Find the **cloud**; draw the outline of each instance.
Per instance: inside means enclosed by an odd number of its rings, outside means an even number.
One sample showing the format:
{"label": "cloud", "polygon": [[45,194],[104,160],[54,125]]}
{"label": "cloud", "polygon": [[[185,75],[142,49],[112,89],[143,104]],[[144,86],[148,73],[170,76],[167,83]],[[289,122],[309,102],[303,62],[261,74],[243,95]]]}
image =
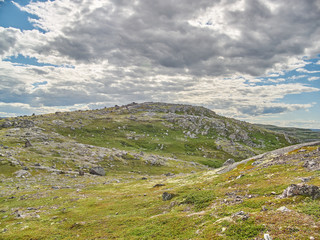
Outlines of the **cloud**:
{"label": "cloud", "polygon": [[[287,94],[297,94],[320,91],[319,89],[301,84],[289,84],[282,75],[287,71],[297,69],[301,72],[311,73],[305,69],[304,56],[312,57],[319,53],[320,40],[319,5],[317,1],[287,0],[283,1],[265,0],[243,0],[235,2],[230,0],[210,1],[206,0],[194,1],[171,1],[167,0],[152,2],[147,0],[121,1],[57,0],[53,1],[32,1],[24,7],[15,2],[19,9],[31,14],[30,22],[42,30],[21,30],[0,27],[0,55],[2,59],[20,54],[26,57],[35,57],[39,62],[58,66],[34,66],[26,64],[19,65],[4,61],[0,62],[0,99],[3,104],[24,104],[19,108],[52,110],[58,108],[106,106],[130,102],[155,101],[180,102],[205,105],[223,114],[230,116],[254,116],[274,114],[310,108],[311,104],[292,104],[280,102]],[[43,81],[48,84],[37,85]]]}
{"label": "cloud", "polygon": [[144,65],[157,66],[161,72],[171,69],[178,71],[188,68],[193,75],[212,75],[216,76],[233,74],[237,72],[258,76],[275,67],[280,63],[288,63],[291,56],[302,56],[307,52],[318,50],[319,36],[320,31],[318,15],[320,11],[315,1],[295,1],[276,3],[272,1],[240,1],[242,4],[235,4],[231,1],[212,2],[208,1],[187,1],[178,3],[167,0],[151,4],[147,1],[132,1],[128,2],[110,1],[103,2],[97,1],[91,2],[84,0],[76,2],[62,0],[43,2],[32,2],[21,9],[39,17],[32,21],[35,25],[49,32],[47,43],[42,46],[38,46],[38,51],[49,57],[49,53],[53,53],[66,61],[74,61],[78,63],[90,63],[108,59],[109,63],[119,66],[128,67],[133,66],[140,67]]}
{"label": "cloud", "polygon": [[320,78],[320,77],[309,77],[308,80],[311,81],[319,80]]}

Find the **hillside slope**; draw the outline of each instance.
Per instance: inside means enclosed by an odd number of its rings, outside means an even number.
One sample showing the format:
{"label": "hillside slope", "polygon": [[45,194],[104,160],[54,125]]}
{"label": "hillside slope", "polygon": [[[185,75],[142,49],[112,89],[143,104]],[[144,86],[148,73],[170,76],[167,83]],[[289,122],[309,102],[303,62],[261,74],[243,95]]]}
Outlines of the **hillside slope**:
{"label": "hillside slope", "polygon": [[269,236],[273,239],[320,239],[320,233],[320,173],[320,142],[316,142],[267,153],[216,170],[205,170],[197,173],[152,175],[142,178],[139,174],[132,173],[116,178],[112,175],[102,176],[72,172],[63,173],[39,168],[30,169],[0,176],[0,239],[7,239],[261,239],[265,236]]}
{"label": "hillside slope", "polygon": [[[89,145],[106,149],[92,161],[107,166],[118,166],[113,163],[115,158],[124,162],[136,159],[152,162],[156,165],[163,165],[164,161],[145,160],[144,154],[150,159],[152,155],[172,161],[179,160],[196,163],[212,167],[220,167],[226,159],[232,158],[238,161],[248,157],[295,143],[297,140],[282,133],[272,132],[245,122],[220,116],[205,108],[187,105],[156,103],[147,103],[137,104],[133,103],[125,106],[94,110],[49,114],[45,115],[14,118],[0,121],[2,127],[1,134],[6,137],[2,140],[13,147],[23,146],[25,139],[29,139],[35,149],[31,148],[33,154],[38,154],[37,158],[46,157],[52,162],[62,166],[59,161],[66,158],[77,161],[78,157],[69,156],[69,152],[75,143]],[[41,153],[45,149],[51,149],[51,156]],[[26,164],[24,159],[17,159]],[[78,167],[83,167],[80,162],[78,162]],[[56,142],[60,142],[60,148]],[[128,156],[122,157],[128,153]]]}

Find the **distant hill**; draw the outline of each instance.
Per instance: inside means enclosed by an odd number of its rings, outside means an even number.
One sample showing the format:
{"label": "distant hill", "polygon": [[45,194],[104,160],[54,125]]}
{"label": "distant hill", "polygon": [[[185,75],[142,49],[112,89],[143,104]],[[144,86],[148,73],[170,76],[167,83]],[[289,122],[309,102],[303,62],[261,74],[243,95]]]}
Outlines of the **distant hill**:
{"label": "distant hill", "polygon": [[300,128],[284,127],[280,127],[271,125],[255,124],[255,125],[269,130],[278,132],[283,133],[289,136],[299,139],[300,142],[310,142],[320,140],[320,129],[306,129]]}
{"label": "distant hill", "polygon": [[86,111],[62,112],[44,115],[23,117],[1,120],[6,127],[14,126],[23,128],[25,124],[32,124],[48,132],[48,135],[55,133],[68,139],[79,143],[114,149],[152,154],[189,161],[212,167],[220,167],[225,160],[232,158],[236,161],[298,142],[296,138],[277,132],[273,132],[246,122],[220,116],[214,112],[203,107],[178,104],[155,103],[151,102],[138,104],[134,103],[122,106]]}

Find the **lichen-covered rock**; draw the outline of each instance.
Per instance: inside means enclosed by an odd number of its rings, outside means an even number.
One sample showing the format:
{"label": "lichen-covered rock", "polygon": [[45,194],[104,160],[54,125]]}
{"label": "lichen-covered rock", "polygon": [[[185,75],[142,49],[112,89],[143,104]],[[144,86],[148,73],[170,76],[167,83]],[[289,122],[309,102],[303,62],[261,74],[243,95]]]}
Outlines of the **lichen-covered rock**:
{"label": "lichen-covered rock", "polygon": [[30,120],[21,120],[14,124],[16,126],[14,127],[27,128],[31,128],[35,126],[34,122]]}
{"label": "lichen-covered rock", "polygon": [[312,199],[316,199],[320,198],[320,188],[316,186],[312,185],[300,184],[292,184],[287,188],[286,188],[280,197],[281,198],[289,197],[299,195],[308,196],[312,198]]}
{"label": "lichen-covered rock", "polygon": [[13,123],[9,121],[4,122],[1,126],[1,127],[5,128],[9,128],[9,127],[13,126]]}
{"label": "lichen-covered rock", "polygon": [[316,159],[306,160],[303,165],[303,167],[307,168],[308,170],[313,171],[320,170],[320,158],[318,158]]}
{"label": "lichen-covered rock", "polygon": [[235,163],[235,160],[231,158],[229,159],[224,162],[223,166],[227,166],[232,164]]}
{"label": "lichen-covered rock", "polygon": [[172,199],[174,196],[174,194],[166,192],[165,191],[162,195],[162,197],[163,201],[167,201]]}
{"label": "lichen-covered rock", "polygon": [[106,174],[105,169],[99,166],[97,167],[95,167],[91,168],[89,172],[90,172],[90,174],[101,176],[105,176]]}
{"label": "lichen-covered rock", "polygon": [[16,177],[21,178],[26,178],[31,176],[31,173],[25,170],[20,170],[18,171],[17,171],[14,173]]}
{"label": "lichen-covered rock", "polygon": [[26,149],[27,147],[31,147],[32,145],[29,139],[26,139],[25,141],[25,145]]}

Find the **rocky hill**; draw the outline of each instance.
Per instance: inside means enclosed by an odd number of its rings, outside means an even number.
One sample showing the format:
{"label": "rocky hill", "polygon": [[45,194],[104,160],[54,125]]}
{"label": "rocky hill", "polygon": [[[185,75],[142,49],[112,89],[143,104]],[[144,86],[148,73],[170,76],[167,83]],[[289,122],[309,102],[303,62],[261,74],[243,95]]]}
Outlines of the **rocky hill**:
{"label": "rocky hill", "polygon": [[[125,106],[86,111],[67,112],[36,116],[30,116],[1,120],[0,122],[3,144],[13,147],[5,151],[10,155],[20,152],[17,156],[10,156],[9,161],[14,162],[18,161],[28,166],[26,159],[35,158],[50,165],[62,167],[64,171],[66,166],[74,170],[74,167],[85,168],[89,164],[103,165],[112,171],[112,169],[119,170],[121,161],[131,167],[130,161],[136,163],[141,160],[151,165],[165,166],[167,162],[191,162],[194,166],[198,164],[213,167],[220,167],[225,160],[231,158],[237,161],[267,151],[294,144],[297,140],[282,133],[278,133],[261,128],[248,123],[220,116],[205,108],[187,105],[156,103],[147,103],[137,104],[133,103]],[[27,138],[32,143],[32,148],[23,148]]]}
{"label": "rocky hill", "polygon": [[288,239],[319,239],[320,221],[319,187],[320,151],[320,142],[289,146],[299,140],[294,138],[233,119],[222,117],[205,108],[186,105],[155,103],[132,104],[95,110],[70,112],[2,119],[0,125],[0,239]]}

